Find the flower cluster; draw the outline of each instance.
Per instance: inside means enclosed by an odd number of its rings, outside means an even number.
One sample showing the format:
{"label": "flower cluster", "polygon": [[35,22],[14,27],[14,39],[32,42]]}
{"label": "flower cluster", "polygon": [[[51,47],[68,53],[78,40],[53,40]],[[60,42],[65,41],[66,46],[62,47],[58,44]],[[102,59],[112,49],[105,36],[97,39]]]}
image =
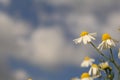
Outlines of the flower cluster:
{"label": "flower cluster", "polygon": [[[72,40],[77,44],[81,44],[83,41],[83,44],[91,44],[96,50],[99,54],[100,55],[102,56],[102,60],[97,64],[93,63],[95,62],[95,59],[88,57],[89,56],[84,57],[84,59],[81,64],[81,67],[90,67],[89,71],[87,72],[82,73],[81,77],[79,78],[72,78],[72,80],[93,80],[97,78],[104,78],[106,80],[113,80],[114,78],[112,67],[108,64],[111,63],[112,63],[118,71],[119,74],[117,75],[119,76],[118,79],[119,80],[120,78],[120,67],[116,61],[115,62],[114,56],[112,50],[113,47],[116,47],[116,45],[118,42],[118,41],[114,39],[107,33],[105,33],[103,34],[101,39],[102,41],[98,46],[98,47],[95,46],[92,41],[95,40],[96,40],[96,33],[90,33],[86,31],[82,31],[84,32],[81,32],[80,37],[76,39]],[[109,49],[110,51],[109,56],[104,54],[102,51],[103,50],[107,50]],[[120,47],[118,53],[118,57],[120,60]],[[102,75],[103,73],[107,76]]]}

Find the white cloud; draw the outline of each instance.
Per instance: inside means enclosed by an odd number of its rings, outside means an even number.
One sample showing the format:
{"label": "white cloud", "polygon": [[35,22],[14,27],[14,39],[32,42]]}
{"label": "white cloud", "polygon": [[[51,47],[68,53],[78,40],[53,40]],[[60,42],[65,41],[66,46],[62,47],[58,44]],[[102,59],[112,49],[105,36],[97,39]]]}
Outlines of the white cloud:
{"label": "white cloud", "polygon": [[18,54],[21,49],[20,50],[20,45],[18,45],[18,41],[27,34],[30,30],[30,28],[26,28],[27,24],[28,23],[25,23],[20,20],[18,21],[11,17],[5,13],[0,12],[0,45],[1,43],[0,48],[0,66],[1,70],[0,68],[1,74],[3,76],[0,76],[0,79],[7,80],[8,77],[10,79],[8,80],[13,80],[10,73],[11,73],[11,70],[9,69],[10,65],[8,63],[9,56],[13,56],[10,54],[14,53]]}
{"label": "white cloud", "polygon": [[25,23],[21,21],[16,21],[6,14],[4,13],[0,13],[0,44],[1,42],[0,48],[1,54],[4,53],[11,53],[16,52],[19,45],[18,46],[18,41],[23,37],[26,35],[27,35],[27,34],[30,30],[31,29],[26,27],[28,26],[30,26]]}
{"label": "white cloud", "polygon": [[[81,49],[76,49],[73,47],[71,47],[74,42],[70,44],[68,43],[66,37],[65,39],[64,33],[61,27],[60,26],[56,27],[57,26],[50,28],[52,27],[44,28],[46,27],[40,28],[38,28],[34,30],[31,30],[31,28],[29,24],[24,22],[20,20],[17,20],[4,13],[0,13],[0,40],[1,38],[0,43],[1,44],[0,47],[1,59],[3,59],[3,60],[10,56],[12,56],[17,59],[24,60],[25,60],[32,64],[35,64],[35,66],[45,66],[50,67],[57,66],[64,63],[68,64],[68,63],[72,64],[77,63],[81,61],[81,58],[78,58],[85,55],[85,54],[79,54],[79,52],[85,52]],[[27,36],[28,38],[25,37]],[[81,50],[83,51],[78,51]],[[89,53],[85,53],[87,54]],[[4,55],[4,59],[3,57]]]}
{"label": "white cloud", "polygon": [[[65,34],[62,29],[61,26],[48,27],[40,26],[39,28],[31,30],[30,24],[21,20],[17,20],[4,13],[0,13],[0,40],[1,38],[0,43],[1,43],[0,48],[1,55],[3,56],[4,53],[8,53],[4,56],[6,57],[6,56],[8,57],[9,55],[15,57],[13,58],[25,60],[32,64],[35,64],[35,66],[46,66],[48,67],[57,66],[63,63],[69,64],[67,63],[74,64],[79,64],[85,55],[92,55],[89,53],[92,53],[92,50],[90,50],[89,46],[82,46],[78,47],[77,45],[73,45],[72,41],[72,39],[70,44],[69,41],[66,37],[65,39]],[[96,31],[97,32],[104,32],[105,28],[97,27],[98,26],[100,26],[98,20],[95,15],[91,14],[79,14],[77,11],[73,13],[67,15],[66,20],[66,21],[69,26],[70,27],[67,27],[72,34],[76,36],[76,38],[79,37],[79,33],[83,30],[86,30],[92,32]],[[109,21],[107,25],[112,22],[114,21]],[[112,18],[108,19],[111,20],[112,20]],[[86,4],[88,3],[86,2],[85,2]],[[103,24],[102,26],[104,26]],[[27,39],[26,37],[27,35]]]}
{"label": "white cloud", "polygon": [[[65,39],[64,33],[60,27],[54,27],[50,28],[38,28],[32,32],[30,40],[21,43],[25,44],[27,43],[27,46],[25,47],[22,46],[23,48],[21,52],[21,48],[19,54],[14,54],[14,56],[20,59],[22,59],[26,60],[31,63],[40,66],[38,65],[49,68],[60,66],[59,65],[64,63],[65,64],[79,64],[81,62],[82,58],[79,58],[86,55],[87,54],[88,54],[85,50],[84,52],[83,49],[86,47],[84,47],[80,49],[74,49],[76,48],[70,46],[73,46],[71,42],[71,44],[68,43],[66,37]],[[85,54],[80,54],[81,51],[82,53],[86,52]],[[24,52],[24,49],[29,51],[25,52],[27,51]],[[73,43],[74,45],[74,42]],[[23,52],[25,53],[22,53]]]}
{"label": "white cloud", "polygon": [[57,60],[59,59],[59,55],[61,54],[57,54],[61,51],[61,49],[63,46],[64,42],[62,32],[59,32],[61,31],[57,28],[37,28],[39,29],[35,30],[31,36],[31,42],[30,42],[32,46],[31,45],[33,53],[31,54],[30,61],[32,61],[38,64],[44,64],[48,66],[49,65],[54,65],[58,62]]}
{"label": "white cloud", "polygon": [[[63,29],[59,26],[58,25],[53,27],[40,26],[39,28],[31,30],[31,25],[28,23],[22,20],[17,20],[9,16],[8,14],[4,13],[0,13],[0,69],[1,67],[0,71],[4,72],[6,74],[1,74],[5,76],[0,76],[0,79],[6,80],[6,76],[11,76],[11,75],[8,69],[9,66],[6,59],[10,56],[14,57],[16,59],[28,61],[29,63],[34,65],[37,66],[41,66],[49,68],[51,67],[53,68],[62,64],[75,64],[79,65],[84,56],[94,56],[95,53],[94,52],[90,47],[89,45],[85,46],[77,45],[72,45],[75,43],[65,38],[65,34]],[[120,17],[119,12],[115,13],[110,13],[112,14],[108,15],[107,22],[106,24],[102,24],[102,28],[101,25],[98,19],[95,15],[88,11],[87,15],[83,13],[79,14],[80,13],[79,9],[79,5],[74,5],[77,11],[66,15],[66,23],[70,26],[66,28],[72,33],[70,34],[72,34],[76,36],[76,38],[79,37],[79,33],[83,30],[86,30],[92,32],[97,31],[95,32],[102,33],[107,32],[113,34],[111,35],[116,37],[115,38],[119,39],[116,32],[117,28],[116,26],[119,26],[119,19]],[[16,79],[22,79],[22,80],[27,77],[28,77],[28,75],[25,71],[21,70],[19,70],[15,72]],[[87,4],[81,7],[85,7],[83,10],[89,10],[86,6],[87,5],[92,11],[95,6],[90,5],[94,3],[87,1],[83,3],[85,4]],[[55,3],[53,4],[60,4],[67,3],[68,0],[65,2],[63,0],[59,2],[58,0],[55,2],[54,2],[55,0],[52,1]],[[4,0],[1,2],[0,0],[0,3],[3,3]],[[103,3],[109,5],[111,5],[107,3]],[[73,2],[70,0],[71,3],[70,4]],[[96,5],[99,3],[98,1]],[[46,20],[47,20],[46,16],[45,19]]]}
{"label": "white cloud", "polygon": [[73,14],[68,15],[66,21],[69,26],[68,27],[68,28],[72,34],[73,33],[75,35],[81,34],[79,33],[82,31],[88,31],[93,32],[99,28],[97,27],[96,27],[98,23],[96,17],[94,15],[90,14],[84,14],[80,15],[80,14],[75,13]]}
{"label": "white cloud", "polygon": [[8,6],[10,4],[11,0],[0,0],[0,3],[4,6]]}
{"label": "white cloud", "polygon": [[27,72],[24,70],[16,70],[15,72],[14,70],[13,76],[15,79],[16,80],[27,80],[29,76]]}
{"label": "white cloud", "polygon": [[107,18],[107,22],[105,26],[104,24],[103,30],[104,34],[106,32],[111,34],[113,37],[114,38],[118,40],[120,40],[120,38],[118,37],[120,33],[119,33],[118,29],[120,26],[119,20],[120,18],[120,12],[118,10],[117,12],[113,12],[109,14]]}

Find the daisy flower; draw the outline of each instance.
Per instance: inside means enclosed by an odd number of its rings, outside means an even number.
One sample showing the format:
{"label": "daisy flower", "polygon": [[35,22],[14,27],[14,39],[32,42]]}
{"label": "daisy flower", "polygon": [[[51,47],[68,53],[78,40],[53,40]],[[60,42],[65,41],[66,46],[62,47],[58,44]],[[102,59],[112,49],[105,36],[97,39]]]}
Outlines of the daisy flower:
{"label": "daisy flower", "polygon": [[99,68],[97,64],[92,64],[90,70],[89,71],[89,75],[91,75],[96,78],[101,76]]}
{"label": "daisy flower", "polygon": [[82,74],[80,78],[80,80],[93,80],[92,76],[91,78],[90,75],[86,72]]}
{"label": "daisy flower", "polygon": [[106,33],[102,35],[102,42],[99,44],[98,49],[102,50],[105,49],[117,46],[115,44],[117,41],[111,38],[111,36],[107,33]]}
{"label": "daisy flower", "polygon": [[118,57],[120,60],[120,47],[118,53]]}
{"label": "daisy flower", "polygon": [[86,56],[81,64],[81,67],[87,67],[91,65],[92,65],[92,64],[95,60],[87,56]]}
{"label": "daisy flower", "polygon": [[96,36],[96,33],[89,33],[85,31],[83,31],[82,33],[81,31],[80,37],[76,39],[73,40],[76,44],[81,43],[83,41],[84,44],[86,44],[92,41],[93,40],[95,40],[94,36]]}
{"label": "daisy flower", "polygon": [[113,68],[110,67],[108,62],[103,62],[99,64],[100,69],[104,70],[109,69],[111,70]]}

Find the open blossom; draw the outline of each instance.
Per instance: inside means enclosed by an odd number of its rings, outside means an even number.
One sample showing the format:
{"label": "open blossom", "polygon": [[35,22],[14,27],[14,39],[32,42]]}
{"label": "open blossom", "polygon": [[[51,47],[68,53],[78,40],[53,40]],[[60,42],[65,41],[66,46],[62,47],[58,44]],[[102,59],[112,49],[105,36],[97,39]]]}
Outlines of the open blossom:
{"label": "open blossom", "polygon": [[84,44],[86,44],[92,41],[93,40],[95,40],[94,36],[96,36],[96,33],[89,33],[85,31],[83,31],[82,33],[81,31],[80,37],[76,39],[73,40],[76,44],[81,43],[83,41]]}
{"label": "open blossom", "polygon": [[109,65],[109,63],[107,62],[103,62],[99,64],[100,69],[104,70],[108,69],[112,69]]}
{"label": "open blossom", "polygon": [[118,57],[120,60],[120,47],[118,53]]}
{"label": "open blossom", "polygon": [[87,58],[86,56],[81,64],[81,67],[87,67],[91,65],[92,65],[92,64],[95,60],[87,56]]}
{"label": "open blossom", "polygon": [[101,76],[101,74],[99,68],[97,64],[92,64],[90,70],[89,71],[89,75],[91,75],[96,78]]}
{"label": "open blossom", "polygon": [[93,80],[92,76],[91,78],[90,75],[86,72],[82,74],[80,78],[80,80]]}
{"label": "open blossom", "polygon": [[102,35],[102,42],[99,44],[98,49],[102,50],[105,49],[109,48],[114,47],[117,45],[115,44],[117,41],[111,38],[111,36],[107,33],[106,33]]}

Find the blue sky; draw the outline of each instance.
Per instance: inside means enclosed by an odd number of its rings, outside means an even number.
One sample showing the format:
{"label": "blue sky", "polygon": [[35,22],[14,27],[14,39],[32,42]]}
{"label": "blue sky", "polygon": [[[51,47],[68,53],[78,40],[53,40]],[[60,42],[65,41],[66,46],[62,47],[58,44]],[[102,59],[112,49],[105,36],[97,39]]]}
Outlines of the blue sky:
{"label": "blue sky", "polygon": [[[85,56],[91,56],[91,57],[96,59],[96,62],[98,62],[97,59],[98,58],[97,53],[90,45],[85,46],[83,45],[75,45],[73,41],[73,39],[78,38],[81,31],[96,32],[98,33],[97,38],[97,40],[93,42],[97,45],[101,42],[101,34],[106,32],[110,34],[115,38],[115,39],[120,40],[117,29],[119,28],[120,24],[120,1],[116,0],[102,0],[98,1],[94,0],[58,0],[0,0],[0,54],[0,68],[1,66],[0,73],[0,79],[5,80],[26,80],[26,78],[31,77],[35,80],[69,80],[73,77],[79,77],[83,71],[84,72],[88,71],[88,69],[80,67],[80,64],[84,57]],[[113,51],[115,52],[116,59],[119,63],[119,59],[117,59],[117,51]],[[118,50],[119,45],[117,45],[117,49],[114,50]]]}

